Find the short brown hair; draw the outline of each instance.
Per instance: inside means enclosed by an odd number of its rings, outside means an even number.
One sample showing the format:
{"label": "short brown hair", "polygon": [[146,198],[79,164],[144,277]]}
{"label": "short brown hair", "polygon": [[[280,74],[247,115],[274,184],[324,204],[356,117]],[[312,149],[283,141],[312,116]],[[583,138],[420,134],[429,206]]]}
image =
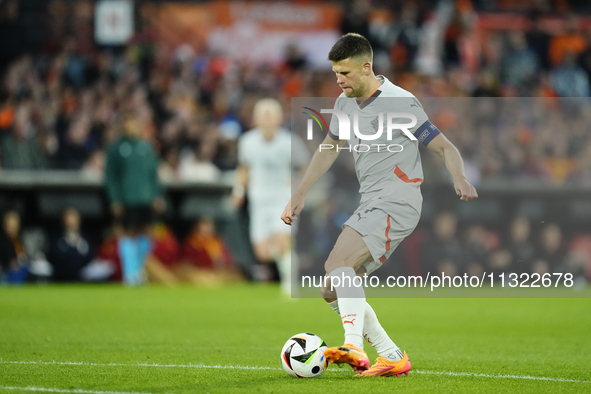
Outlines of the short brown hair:
{"label": "short brown hair", "polygon": [[347,33],[340,38],[333,46],[328,54],[328,58],[330,61],[337,62],[350,58],[362,58],[371,61],[373,57],[373,51],[370,42],[363,36],[357,33]]}

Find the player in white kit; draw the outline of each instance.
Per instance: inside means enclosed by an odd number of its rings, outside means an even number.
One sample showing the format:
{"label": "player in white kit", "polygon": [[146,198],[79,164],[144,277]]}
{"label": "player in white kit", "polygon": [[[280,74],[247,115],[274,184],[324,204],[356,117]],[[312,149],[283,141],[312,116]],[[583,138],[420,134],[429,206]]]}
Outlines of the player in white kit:
{"label": "player in white kit", "polygon": [[[268,98],[257,101],[253,111],[255,128],[242,135],[238,144],[238,158],[239,164],[236,181],[233,191],[234,206],[240,206],[243,202],[245,193],[248,192],[250,225],[250,237],[256,257],[262,263],[277,262],[280,275],[282,288],[286,293],[290,293],[291,275],[291,253],[290,249],[291,229],[283,225],[277,218],[283,210],[285,201],[291,197],[291,189],[292,169],[305,168],[310,159],[302,141],[280,126],[283,119],[283,112],[280,104],[276,100]],[[292,157],[291,143],[303,145],[294,151],[300,153]]]}
{"label": "player in white kit", "polygon": [[[354,376],[396,376],[407,375],[412,366],[405,351],[401,351],[382,328],[372,308],[366,301],[363,287],[356,287],[351,283],[355,277],[373,272],[385,262],[399,243],[413,231],[419,220],[422,202],[420,187],[423,176],[418,144],[422,143],[441,156],[453,178],[455,191],[462,201],[477,199],[477,191],[466,179],[463,162],[457,149],[428,119],[419,101],[410,93],[396,86],[383,76],[375,76],[372,69],[373,52],[367,39],[358,34],[350,33],[338,39],[329,54],[338,83],[343,91],[335,103],[335,109],[358,119],[359,130],[364,136],[375,135],[381,126],[384,132],[376,140],[363,140],[351,131],[349,141],[340,139],[340,120],[333,115],[327,136],[313,157],[304,178],[281,216],[285,223],[291,225],[303,208],[306,192],[327,172],[347,141],[351,147],[355,161],[355,169],[360,185],[361,200],[359,207],[343,226],[343,230],[324,265],[329,280],[322,290],[323,297],[341,318],[345,333],[345,345],[326,349],[325,355],[331,363],[348,363],[359,373]],[[402,127],[392,132],[389,140],[386,131],[387,112],[398,114],[393,123],[410,125],[406,130]],[[363,346],[364,339],[375,347],[380,356],[371,367]],[[416,122],[409,121],[413,116]]]}

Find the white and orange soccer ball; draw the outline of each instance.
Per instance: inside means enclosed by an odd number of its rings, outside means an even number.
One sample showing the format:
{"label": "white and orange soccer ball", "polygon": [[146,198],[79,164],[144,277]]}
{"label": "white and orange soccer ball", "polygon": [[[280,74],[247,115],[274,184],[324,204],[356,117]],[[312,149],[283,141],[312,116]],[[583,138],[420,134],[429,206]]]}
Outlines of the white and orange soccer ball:
{"label": "white and orange soccer ball", "polygon": [[281,359],[284,370],[291,376],[302,378],[320,377],[326,370],[328,363],[323,353],[327,348],[326,343],[319,337],[313,334],[307,333],[301,333],[291,337],[284,345],[281,352]]}

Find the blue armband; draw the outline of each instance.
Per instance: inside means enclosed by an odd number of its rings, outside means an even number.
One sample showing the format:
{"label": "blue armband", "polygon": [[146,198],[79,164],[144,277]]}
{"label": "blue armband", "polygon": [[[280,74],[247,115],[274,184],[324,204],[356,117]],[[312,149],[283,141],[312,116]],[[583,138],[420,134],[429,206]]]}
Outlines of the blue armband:
{"label": "blue armband", "polygon": [[431,141],[434,138],[439,134],[440,134],[440,130],[428,120],[420,126],[414,134],[418,141],[422,143],[426,147]]}

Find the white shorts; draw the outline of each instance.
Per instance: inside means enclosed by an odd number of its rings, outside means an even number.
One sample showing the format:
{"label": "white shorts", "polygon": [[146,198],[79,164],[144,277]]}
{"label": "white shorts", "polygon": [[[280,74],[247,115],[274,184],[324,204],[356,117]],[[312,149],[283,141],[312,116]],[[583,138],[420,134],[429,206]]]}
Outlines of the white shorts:
{"label": "white shorts", "polygon": [[360,233],[371,254],[372,259],[364,264],[368,275],[383,265],[402,240],[412,233],[417,225],[420,217],[420,212],[404,202],[387,201],[382,199],[375,199],[367,202],[360,206],[353,214],[342,226],[348,226]]}
{"label": "white shorts", "polygon": [[268,240],[274,235],[279,233],[284,234],[291,235],[291,226],[285,224],[281,219],[281,215],[285,209],[285,205],[282,200],[281,204],[256,204],[250,203],[249,207],[250,225],[250,238],[252,243],[257,243]]}

